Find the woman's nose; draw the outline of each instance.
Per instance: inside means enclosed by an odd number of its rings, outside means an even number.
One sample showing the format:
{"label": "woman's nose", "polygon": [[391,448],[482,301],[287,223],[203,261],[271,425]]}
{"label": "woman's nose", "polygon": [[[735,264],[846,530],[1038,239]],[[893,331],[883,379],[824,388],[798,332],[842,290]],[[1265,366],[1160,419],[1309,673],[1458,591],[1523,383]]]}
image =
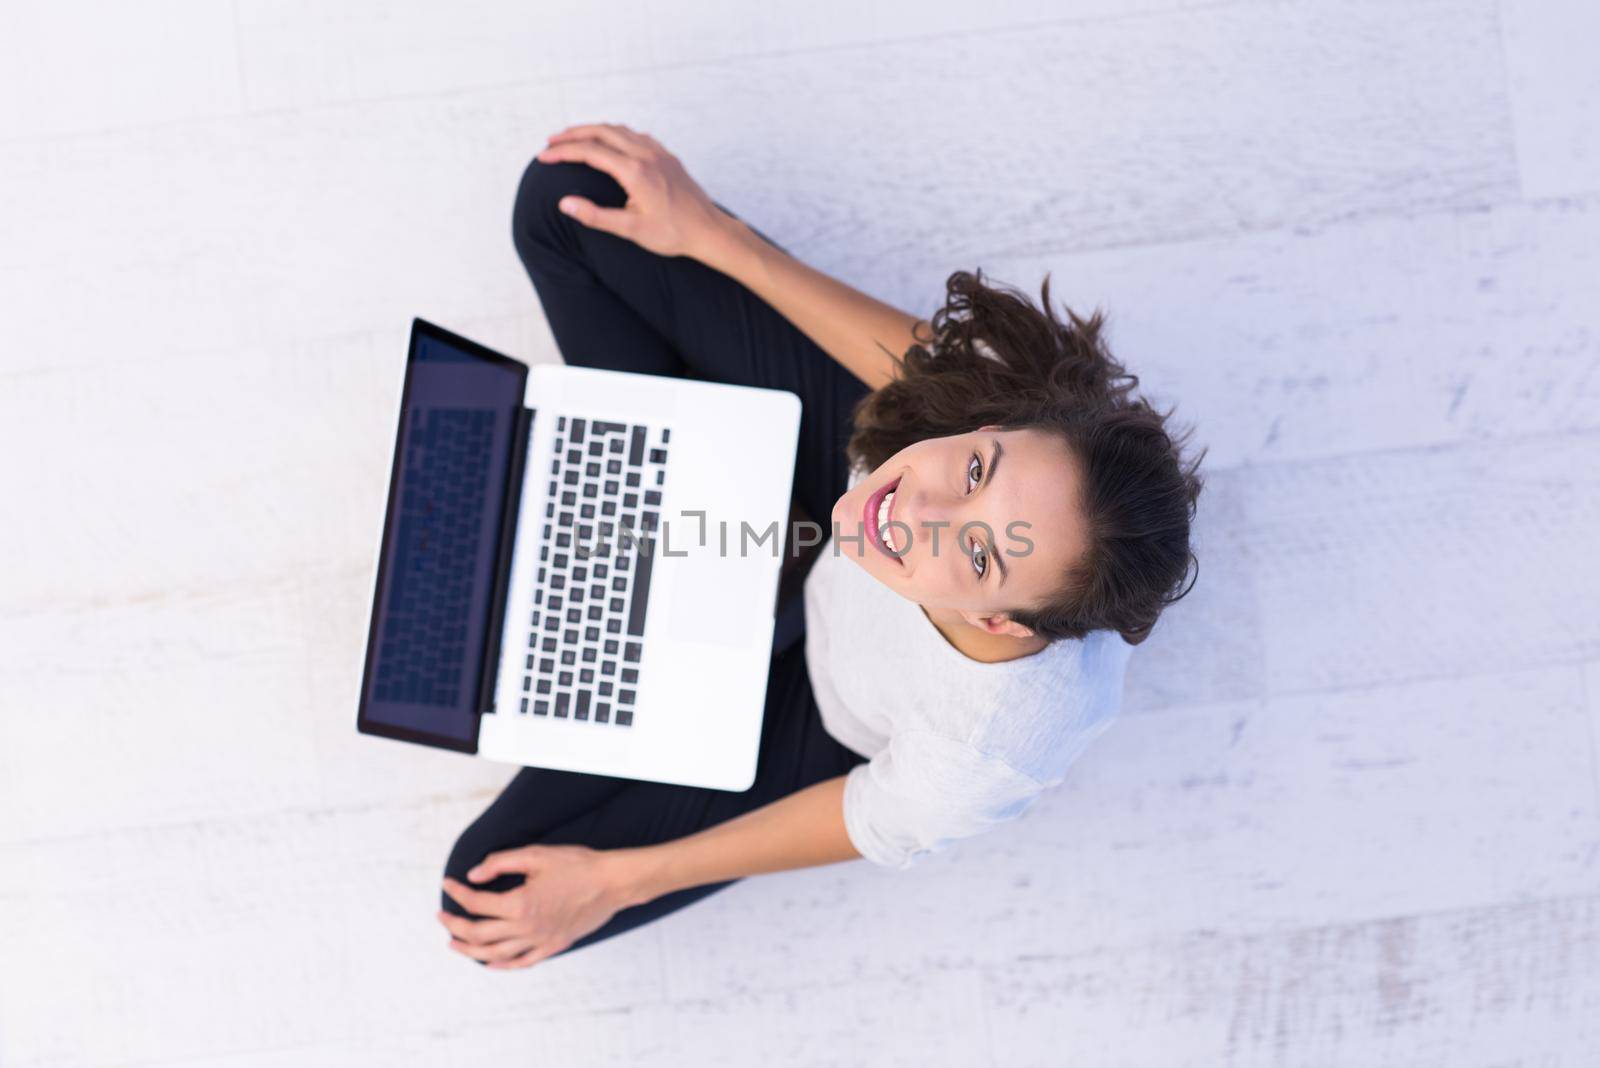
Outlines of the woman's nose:
{"label": "woman's nose", "polygon": [[908,506],[903,514],[897,509],[895,519],[905,521],[911,529],[913,540],[924,547],[932,547],[935,537],[941,551],[954,535],[954,529],[960,523],[958,502],[935,495],[918,492],[907,502]]}

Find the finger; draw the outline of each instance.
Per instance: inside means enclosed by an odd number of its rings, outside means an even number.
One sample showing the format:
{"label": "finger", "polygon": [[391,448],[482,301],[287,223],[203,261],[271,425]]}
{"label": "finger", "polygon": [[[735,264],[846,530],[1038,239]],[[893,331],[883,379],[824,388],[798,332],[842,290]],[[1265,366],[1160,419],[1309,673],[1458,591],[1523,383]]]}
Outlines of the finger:
{"label": "finger", "polygon": [[547,942],[543,945],[537,946],[511,959],[490,963],[487,967],[497,970],[506,970],[527,967],[546,959],[568,948],[571,943]]}
{"label": "finger", "polygon": [[494,962],[512,959],[527,952],[535,945],[531,940],[524,938],[504,941],[490,946],[475,945],[453,940],[449,943],[451,949],[467,957],[484,962]]}
{"label": "finger", "polygon": [[440,910],[437,915],[440,922],[456,939],[473,944],[489,944],[519,935],[517,927],[509,921],[497,919],[473,920]]}
{"label": "finger", "polygon": [[644,137],[619,124],[583,124],[566,128],[550,138],[552,145],[558,141],[568,142],[587,138],[597,140],[624,155],[641,155],[649,146],[644,143]]}
{"label": "finger", "polygon": [[509,898],[509,893],[497,893],[473,889],[450,877],[444,877],[444,891],[467,911],[482,917],[511,918],[515,913],[514,907]]}
{"label": "finger", "polygon": [[492,852],[465,874],[469,882],[481,883],[503,874],[514,873],[527,873],[532,852],[526,848]]}
{"label": "finger", "polygon": [[539,152],[536,158],[545,163],[566,162],[583,162],[606,172],[626,188],[633,182],[641,162],[636,158],[592,139],[582,139],[551,145]]}
{"label": "finger", "polygon": [[588,227],[626,237],[630,236],[633,224],[633,216],[625,209],[599,207],[585,198],[573,195],[562,198],[557,204],[563,211]]}

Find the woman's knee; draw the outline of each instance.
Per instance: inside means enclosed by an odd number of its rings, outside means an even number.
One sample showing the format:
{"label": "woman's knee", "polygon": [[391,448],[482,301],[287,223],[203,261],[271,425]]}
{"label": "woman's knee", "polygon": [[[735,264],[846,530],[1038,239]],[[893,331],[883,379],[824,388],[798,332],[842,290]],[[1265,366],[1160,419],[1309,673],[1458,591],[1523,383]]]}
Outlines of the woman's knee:
{"label": "woman's knee", "polygon": [[557,205],[563,196],[579,195],[603,207],[623,207],[627,201],[626,193],[611,176],[584,163],[565,162],[547,163],[533,159],[523,173],[514,205],[513,218],[514,239],[520,251],[528,243],[558,244],[562,229],[580,225],[560,211]]}
{"label": "woman's knee", "polygon": [[[467,874],[490,854],[506,847],[488,838],[480,822],[475,822],[460,835],[450,852],[444,868],[444,874],[473,888],[499,892],[511,889],[524,882],[524,876],[514,873],[503,874],[486,883],[468,882]],[[467,915],[466,911],[445,894],[444,908],[459,915]]]}

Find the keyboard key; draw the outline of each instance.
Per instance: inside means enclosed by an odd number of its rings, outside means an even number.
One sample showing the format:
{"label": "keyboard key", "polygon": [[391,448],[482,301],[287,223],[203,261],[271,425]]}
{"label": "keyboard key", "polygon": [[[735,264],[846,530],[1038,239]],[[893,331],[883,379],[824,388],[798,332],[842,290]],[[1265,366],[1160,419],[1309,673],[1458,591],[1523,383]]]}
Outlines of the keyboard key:
{"label": "keyboard key", "polygon": [[653,556],[642,548],[637,557],[637,568],[631,596],[631,602],[628,619],[628,634],[636,636],[642,635],[644,632]]}

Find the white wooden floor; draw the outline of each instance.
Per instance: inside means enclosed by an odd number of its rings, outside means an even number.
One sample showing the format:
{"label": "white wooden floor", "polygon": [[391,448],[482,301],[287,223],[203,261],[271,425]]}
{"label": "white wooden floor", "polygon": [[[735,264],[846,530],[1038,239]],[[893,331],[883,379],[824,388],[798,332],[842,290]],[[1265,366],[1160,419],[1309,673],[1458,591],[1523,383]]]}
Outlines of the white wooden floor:
{"label": "white wooden floor", "polygon": [[[1592,1066],[1600,1059],[1600,144],[1599,8],[1581,1],[1116,0],[628,5],[401,0],[7,0],[0,23],[0,560],[0,1064],[6,1066],[585,1065]],[[513,769],[355,735],[355,701],[408,320],[420,313],[533,361],[556,353],[508,235],[519,170],[551,131],[578,121],[623,121],[666,142],[715,196],[818,267],[925,315],[950,270],[978,266],[1035,294],[1047,270],[1062,301],[1110,311],[1115,350],[1211,449],[1201,513],[1199,585],[1133,658],[1125,716],[1062,787],[1015,825],[898,874],[857,863],[750,880],[663,922],[529,971],[494,975],[449,952],[433,916],[446,849]]]}

